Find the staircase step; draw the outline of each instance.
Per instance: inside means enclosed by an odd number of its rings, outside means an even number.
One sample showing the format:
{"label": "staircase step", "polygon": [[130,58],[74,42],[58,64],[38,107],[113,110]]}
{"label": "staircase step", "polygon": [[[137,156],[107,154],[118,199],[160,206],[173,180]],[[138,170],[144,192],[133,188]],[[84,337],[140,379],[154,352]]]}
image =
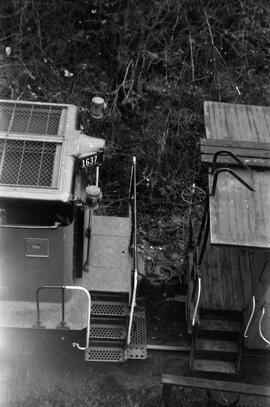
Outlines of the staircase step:
{"label": "staircase step", "polygon": [[237,321],[241,320],[242,314],[240,311],[217,310],[213,310],[201,309],[200,314],[201,318],[209,320],[209,319],[220,320],[226,320],[230,321],[234,320]]}
{"label": "staircase step", "polygon": [[126,317],[128,314],[128,310],[129,312],[128,306],[126,303],[107,301],[94,301],[92,302],[91,311],[91,315],[96,316],[100,316],[121,317]]}
{"label": "staircase step", "polygon": [[203,351],[219,352],[238,353],[239,349],[239,347],[238,342],[234,341],[217,340],[205,338],[198,338],[196,341],[196,350]]}
{"label": "staircase step", "polygon": [[202,359],[195,359],[193,363],[193,369],[194,371],[211,373],[230,374],[236,374],[236,368],[235,363],[227,361],[221,361]]}
{"label": "staircase step", "polygon": [[89,347],[85,352],[85,361],[106,362],[123,362],[127,359],[145,359],[147,355],[146,332],[145,313],[144,309],[140,309],[136,308],[134,315],[134,320],[131,333],[131,342],[125,350],[127,330],[127,325],[123,323],[123,319],[105,316],[96,316],[92,317],[89,341]]}
{"label": "staircase step", "polygon": [[123,348],[118,346],[107,346],[103,344],[97,344],[93,345],[90,345],[88,349],[85,352],[85,361],[106,362],[123,362],[125,361],[124,352]]}
{"label": "staircase step", "polygon": [[241,327],[239,321],[232,320],[228,320],[208,319],[202,319],[200,320],[199,329],[201,331],[212,331],[227,332],[231,332],[240,333],[241,331]]}
{"label": "staircase step", "polygon": [[106,301],[113,302],[120,302],[127,303],[129,298],[128,293],[111,292],[101,291],[90,291],[91,299],[93,301],[101,301],[108,302]]}
{"label": "staircase step", "polygon": [[126,333],[126,327],[122,325],[112,324],[108,324],[92,323],[91,326],[90,331],[90,335],[89,340],[96,339],[100,339],[117,340],[121,340],[125,339]]}

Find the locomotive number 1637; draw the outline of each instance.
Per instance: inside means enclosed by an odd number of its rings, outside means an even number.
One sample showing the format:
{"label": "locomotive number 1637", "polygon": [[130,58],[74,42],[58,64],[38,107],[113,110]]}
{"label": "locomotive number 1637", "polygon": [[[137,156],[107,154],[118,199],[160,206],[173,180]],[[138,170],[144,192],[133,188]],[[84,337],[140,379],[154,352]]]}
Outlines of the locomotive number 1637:
{"label": "locomotive number 1637", "polygon": [[94,154],[86,156],[80,158],[80,166],[83,168],[85,168],[96,165],[101,165],[103,162],[103,153],[97,153],[95,154]]}

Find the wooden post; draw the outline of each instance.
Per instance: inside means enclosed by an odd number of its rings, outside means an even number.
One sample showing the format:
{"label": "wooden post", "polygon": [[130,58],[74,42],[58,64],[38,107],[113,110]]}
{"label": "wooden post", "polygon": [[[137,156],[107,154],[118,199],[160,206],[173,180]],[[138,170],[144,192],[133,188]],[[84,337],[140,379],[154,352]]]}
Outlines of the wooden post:
{"label": "wooden post", "polygon": [[169,407],[171,394],[172,385],[167,384],[163,384],[162,393],[161,398],[160,407]]}

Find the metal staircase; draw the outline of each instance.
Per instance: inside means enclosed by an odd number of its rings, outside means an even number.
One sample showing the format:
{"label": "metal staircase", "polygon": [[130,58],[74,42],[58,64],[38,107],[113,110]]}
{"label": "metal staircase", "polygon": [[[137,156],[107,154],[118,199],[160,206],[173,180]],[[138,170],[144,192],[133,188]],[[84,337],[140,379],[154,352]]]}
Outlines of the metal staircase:
{"label": "metal staircase", "polygon": [[89,341],[89,346],[85,352],[85,361],[110,362],[123,362],[129,359],[142,359],[146,358],[146,335],[145,314],[143,310],[135,309],[133,328],[131,335],[131,342],[127,346],[127,339],[129,312],[128,296],[125,294],[109,292],[91,292],[92,301],[91,316],[91,323]]}
{"label": "metal staircase", "polygon": [[234,376],[239,373],[242,352],[241,333],[241,315],[239,312],[225,311],[205,311],[201,310],[199,323],[193,334],[192,348],[190,356],[190,369],[192,374],[202,376]]}
{"label": "metal staircase", "polygon": [[118,362],[123,362],[125,358],[124,350],[125,346],[126,330],[128,311],[128,296],[113,293],[103,292],[91,292],[92,303],[91,316],[91,322],[89,342],[89,347],[85,353],[85,360],[91,361]]}
{"label": "metal staircase", "polygon": [[136,200],[136,160],[134,156],[131,175],[130,192],[129,196],[131,209],[129,218],[101,216],[92,216],[90,225],[91,233],[90,253],[88,271],[89,281],[88,286],[91,297],[91,314],[89,344],[85,352],[85,361],[112,362],[123,362],[128,359],[146,359],[146,328],[144,311],[136,306],[137,280],[137,249]]}

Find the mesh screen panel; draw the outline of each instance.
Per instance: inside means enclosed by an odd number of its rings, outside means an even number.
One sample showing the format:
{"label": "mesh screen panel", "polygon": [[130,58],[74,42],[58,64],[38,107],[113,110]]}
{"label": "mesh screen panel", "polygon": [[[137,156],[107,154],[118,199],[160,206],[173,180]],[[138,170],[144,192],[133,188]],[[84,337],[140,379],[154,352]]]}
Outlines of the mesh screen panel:
{"label": "mesh screen panel", "polygon": [[36,105],[17,103],[0,103],[0,132],[11,133],[45,135],[58,135],[61,115],[65,112],[66,108],[59,106]]}
{"label": "mesh screen panel", "polygon": [[61,146],[56,143],[50,142],[41,142],[24,140],[0,139],[0,184],[5,185],[36,186],[35,187],[57,187],[57,176],[58,172],[55,166],[59,167],[59,163],[55,163],[55,159],[56,147],[61,148]]}

